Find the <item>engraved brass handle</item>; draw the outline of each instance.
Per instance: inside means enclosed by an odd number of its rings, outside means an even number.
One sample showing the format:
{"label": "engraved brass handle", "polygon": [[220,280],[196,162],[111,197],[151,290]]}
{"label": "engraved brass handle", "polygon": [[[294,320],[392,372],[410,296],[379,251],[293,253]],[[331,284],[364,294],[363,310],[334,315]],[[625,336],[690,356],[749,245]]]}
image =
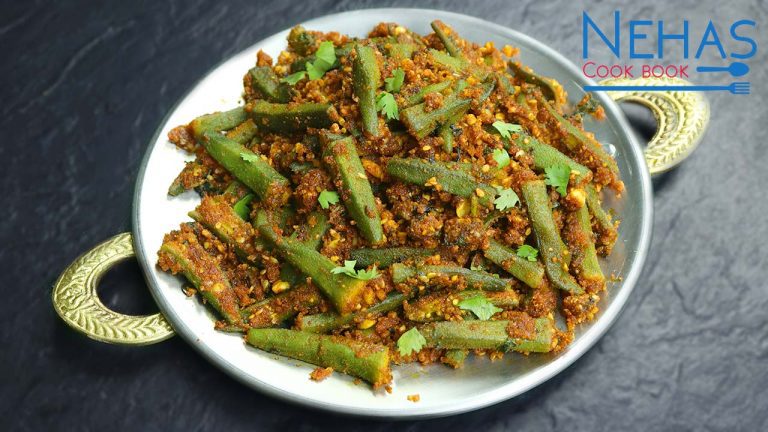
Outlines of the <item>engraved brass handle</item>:
{"label": "engraved brass handle", "polygon": [[101,277],[113,266],[123,260],[134,256],[131,233],[122,233],[98,245],[81,256],[71,263],[55,283],[52,294],[54,308],[62,319],[73,328],[91,338],[103,342],[128,345],[146,345],[159,342],[173,336],[174,332],[167,320],[160,314],[144,316],[133,316],[117,313],[107,308],[99,299],[96,289]]}
{"label": "engraved brass handle", "polygon": [[[654,175],[666,172],[680,163],[691,154],[698,145],[708,125],[710,114],[708,101],[701,92],[659,91],[605,91],[609,96],[618,102],[634,102],[649,108],[656,119],[658,127],[656,134],[650,140],[645,151],[645,158],[650,174]],[[601,81],[600,84],[615,86],[622,85],[645,86],[676,85],[692,85],[688,81],[678,78],[648,78],[632,79],[618,78]]]}

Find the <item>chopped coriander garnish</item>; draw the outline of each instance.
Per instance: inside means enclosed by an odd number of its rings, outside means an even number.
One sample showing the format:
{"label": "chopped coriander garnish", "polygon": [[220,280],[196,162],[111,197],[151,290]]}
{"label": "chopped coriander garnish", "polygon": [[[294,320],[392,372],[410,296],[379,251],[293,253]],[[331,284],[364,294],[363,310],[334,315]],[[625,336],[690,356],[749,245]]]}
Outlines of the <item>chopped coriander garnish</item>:
{"label": "chopped coriander garnish", "polygon": [[517,133],[522,132],[522,127],[516,124],[512,124],[500,121],[495,121],[492,125],[500,134],[503,138],[510,139],[510,133]]}
{"label": "chopped coriander garnish", "polygon": [[350,260],[344,260],[344,266],[336,267],[331,270],[331,273],[336,274],[344,274],[351,277],[362,280],[370,280],[377,277],[378,273],[375,265],[371,270],[361,270],[357,271],[355,270],[356,260],[348,261]]}
{"label": "chopped coriander garnish", "polygon": [[513,208],[519,202],[519,198],[515,191],[511,189],[499,187],[497,185],[496,189],[499,194],[494,200],[494,205],[497,210],[504,210],[509,208]]}
{"label": "chopped coriander garnish", "polygon": [[393,93],[399,92],[404,80],[405,75],[403,69],[398,68],[393,71],[392,77],[387,78],[383,81],[385,81],[385,88],[387,92],[395,92]]}
{"label": "chopped coriander garnish", "polygon": [[383,92],[378,95],[376,103],[376,109],[381,112],[390,120],[399,119],[398,107],[396,101],[394,97],[391,93],[387,92]]}
{"label": "chopped coriander garnish", "polygon": [[279,81],[284,82],[285,82],[291,85],[294,85],[306,77],[307,73],[306,71],[300,71],[295,73],[288,75],[284,77]]}
{"label": "chopped coriander garnish", "polygon": [[493,150],[492,157],[497,163],[498,168],[504,168],[510,164],[510,159],[509,155],[506,150],[498,148]]}
{"label": "chopped coriander garnish", "polygon": [[323,209],[328,209],[331,205],[339,203],[339,195],[333,191],[323,190],[318,197],[318,201]]}
{"label": "chopped coriander garnish", "polygon": [[418,353],[427,342],[423,335],[414,327],[401,335],[397,342],[397,345],[399,353],[404,356],[411,354],[413,352]]}
{"label": "chopped coriander garnish", "polygon": [[522,245],[516,250],[516,255],[529,261],[533,262],[537,261],[538,251],[537,249],[529,245]]}
{"label": "chopped coriander garnish", "polygon": [[462,301],[458,303],[459,309],[471,311],[479,320],[489,320],[494,314],[503,310],[495,306],[486,298],[480,295]]}
{"label": "chopped coriander garnish", "polygon": [[316,53],[315,54],[315,62],[306,62],[306,71],[308,74],[310,80],[315,80],[321,78],[327,71],[331,69],[336,60],[335,49],[333,43],[329,41],[325,41],[320,44]]}
{"label": "chopped coriander garnish", "polygon": [[570,177],[570,168],[565,165],[553,165],[545,168],[546,177],[545,182],[548,185],[552,186],[564,197],[567,193],[567,188]]}

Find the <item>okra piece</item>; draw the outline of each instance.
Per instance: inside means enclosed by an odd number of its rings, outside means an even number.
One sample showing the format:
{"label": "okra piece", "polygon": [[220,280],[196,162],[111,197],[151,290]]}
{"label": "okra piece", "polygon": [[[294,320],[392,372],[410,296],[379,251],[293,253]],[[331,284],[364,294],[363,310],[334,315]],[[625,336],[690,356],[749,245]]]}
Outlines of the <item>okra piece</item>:
{"label": "okra piece", "polygon": [[442,363],[447,365],[455,369],[458,369],[462,367],[468,355],[468,351],[460,349],[448,349],[440,360]]}
{"label": "okra piece", "polygon": [[466,71],[470,64],[464,57],[455,57],[447,53],[433,49],[429,49],[429,55],[433,61],[445,67],[455,73],[458,74]]}
{"label": "okra piece", "polygon": [[339,138],[325,134],[322,139],[324,146],[324,156],[333,160],[333,168],[341,182],[342,186],[340,195],[345,205],[362,236],[368,241],[375,244],[381,242],[383,233],[379,211],[369,181],[357,152],[354,138],[350,137]]}
{"label": "okra piece", "polygon": [[438,20],[436,20],[430,23],[433,30],[437,36],[441,41],[447,52],[453,57],[460,58],[464,58],[463,54],[456,44],[452,37],[448,34],[452,32],[452,29],[448,28],[445,24]]}
{"label": "okra piece", "polygon": [[582,131],[562,116],[548,103],[544,102],[543,105],[552,117],[554,117],[566,133],[565,143],[570,151],[577,152],[583,147],[595,157],[602,166],[606,167],[619,182],[618,177],[619,173],[617,163],[606,151],[599,142],[590,138]]}
{"label": "okra piece", "polygon": [[375,387],[390,383],[392,379],[390,364],[389,350],[386,346],[358,341],[342,337],[322,335],[294,330],[282,329],[249,329],[247,337],[248,344],[260,349],[306,362],[315,365],[323,367],[331,367],[336,371],[360,378],[370,383]]}
{"label": "okra piece", "polygon": [[258,66],[249,70],[250,80],[250,85],[255,92],[264,99],[271,102],[288,103],[292,97],[292,88],[286,83],[281,83],[271,67],[267,66]]}
{"label": "okra piece", "polygon": [[223,242],[233,247],[237,255],[245,261],[252,262],[257,253],[254,247],[255,233],[253,227],[238,215],[225,197],[219,196],[204,196],[197,208],[189,213],[190,217],[212,232]]}
{"label": "okra piece", "polygon": [[356,56],[353,60],[353,88],[355,96],[357,97],[362,121],[363,130],[375,138],[380,135],[378,113],[376,107],[376,90],[381,86],[381,78],[376,54],[374,49],[368,46],[356,45],[354,49],[356,52]]}
{"label": "okra piece", "polygon": [[577,183],[589,177],[588,176],[591,172],[588,168],[575,161],[552,146],[545,144],[530,136],[523,134],[519,134],[514,140],[515,144],[522,149],[531,154],[534,162],[534,167],[542,172],[545,168],[557,165],[565,165],[572,171],[577,172]]}
{"label": "okra piece", "polygon": [[308,128],[327,128],[333,123],[330,116],[330,112],[333,108],[331,104],[315,103],[287,104],[272,103],[263,100],[259,100],[248,104],[245,109],[259,128],[264,128],[275,132],[287,134],[296,134],[304,132]]}
{"label": "okra piece", "polygon": [[561,238],[554,221],[545,183],[541,180],[533,180],[522,183],[522,193],[532,224],[533,229],[544,264],[545,270],[550,281],[558,288],[574,294],[581,294],[585,291],[568,272],[567,249]]}
{"label": "okra piece", "polygon": [[450,349],[486,349],[504,352],[514,351],[521,352],[548,352],[552,350],[554,335],[554,326],[550,318],[541,318],[535,319],[523,313],[519,313],[518,318],[512,321],[503,320],[497,321],[446,321],[427,324],[418,329],[427,341],[428,346]]}
{"label": "okra piece", "polygon": [[446,153],[451,153],[453,149],[454,139],[454,128],[456,123],[461,120],[468,110],[469,107],[466,108],[457,112],[453,115],[448,118],[439,128],[439,135],[443,140],[443,148]]}
{"label": "okra piece", "polygon": [[445,98],[442,106],[431,111],[427,111],[426,106],[424,102],[411,106],[401,111],[400,116],[401,121],[405,124],[411,134],[419,139],[423,139],[431,133],[441,124],[445,123],[448,119],[470,106],[474,100],[479,104],[483,102],[492,92],[495,84],[492,82],[485,83],[480,85],[480,95],[462,97],[463,90],[458,90],[466,84],[462,80],[455,84],[455,91],[449,96]]}
{"label": "okra piece", "polygon": [[401,158],[393,157],[387,164],[387,173],[405,182],[421,186],[432,186],[461,197],[469,198],[476,194],[481,204],[488,204],[492,202],[496,194],[496,190],[489,185],[481,183],[455,163],[430,161],[414,158]]}
{"label": "okra piece", "polygon": [[572,256],[572,265],[575,265],[579,279],[600,285],[604,283],[605,279],[599,264],[595,247],[589,212],[587,206],[583,206],[568,216],[567,223],[570,231],[567,237]]}
{"label": "okra piece", "polygon": [[391,248],[384,248],[380,249],[366,248],[354,250],[350,253],[351,259],[356,261],[357,266],[366,268],[375,264],[378,268],[385,268],[395,263],[407,260],[413,258],[425,258],[435,254],[435,250],[422,248],[408,247],[395,247]]}
{"label": "okra piece", "polygon": [[288,46],[297,54],[301,56],[307,56],[315,46],[316,39],[314,35],[306,31],[303,27],[299,25],[292,28],[287,38]]}
{"label": "okra piece", "polygon": [[509,308],[518,306],[520,302],[519,295],[513,290],[509,290],[494,292],[486,292],[468,289],[463,291],[453,292],[438,292],[419,297],[413,301],[404,304],[404,315],[408,320],[416,322],[427,322],[444,320],[448,317],[457,316],[470,316],[470,311],[460,309],[459,303],[464,300],[476,297],[485,297],[492,305],[502,308]]}
{"label": "okra piece", "polygon": [[552,80],[538,75],[528,68],[511,61],[507,63],[514,75],[521,79],[525,82],[540,88],[541,91],[545,98],[554,102],[559,105],[565,102],[562,93],[562,89],[557,87],[558,85]]}
{"label": "okra piece", "polygon": [[394,59],[399,60],[409,59],[412,58],[413,54],[418,48],[415,44],[407,43],[389,43],[384,46],[388,56]]}
{"label": "okra piece", "polygon": [[262,238],[272,245],[277,253],[285,260],[307,276],[311,278],[313,282],[330,301],[338,312],[344,314],[365,306],[364,296],[367,286],[367,281],[356,279],[344,274],[333,274],[332,270],[337,267],[335,263],[314,249],[293,238],[281,236],[274,231],[263,212],[259,212],[257,219],[257,226]]}
{"label": "okra piece", "polygon": [[321,299],[321,295],[314,286],[308,285],[304,285],[280,293],[249,306],[241,311],[244,319],[251,328],[263,328],[279,325],[300,313],[306,311],[320,303]]}
{"label": "okra piece", "polygon": [[415,93],[405,98],[406,102],[406,106],[411,106],[423,102],[426,95],[432,93],[436,93],[441,92],[446,89],[453,84],[451,81],[446,80],[433,84],[428,85],[420,89]]}
{"label": "okra piece", "polygon": [[228,111],[207,114],[196,118],[190,122],[189,126],[196,139],[200,140],[206,132],[218,132],[232,129],[247,120],[246,110],[242,107],[238,107]]}
{"label": "okra piece", "polygon": [[251,142],[257,133],[257,129],[255,124],[252,119],[247,119],[247,120],[227,132],[226,137],[240,144],[245,146]]}
{"label": "okra piece", "polygon": [[600,242],[604,245],[608,252],[611,250],[618,237],[616,225],[612,220],[611,216],[602,208],[598,192],[593,185],[589,184],[585,189],[586,193],[586,204],[594,219],[599,232]]}
{"label": "okra piece", "polygon": [[492,262],[511,274],[531,288],[537,289],[543,286],[545,270],[539,262],[531,262],[524,258],[520,257],[512,250],[495,240],[491,239],[489,248],[484,251],[484,256]]}
{"label": "okra piece", "polygon": [[409,266],[399,263],[391,265],[392,275],[392,279],[394,283],[402,283],[411,278],[417,278],[424,283],[429,284],[431,280],[439,278],[444,279],[450,279],[454,276],[464,279],[468,289],[477,289],[487,291],[503,291],[511,288],[512,281],[483,271],[473,270],[458,266],[448,265]]}
{"label": "okra piece", "polygon": [[360,321],[368,317],[373,317],[380,314],[384,314],[400,307],[408,297],[404,294],[397,292],[390,295],[382,301],[362,311],[340,315],[333,312],[328,312],[310,315],[305,315],[298,318],[296,322],[296,326],[299,330],[315,333],[328,333],[333,330],[347,326],[353,322]]}
{"label": "okra piece", "polygon": [[291,192],[287,179],[278,172],[263,159],[242,145],[216,132],[205,132],[202,141],[208,153],[233,175],[252,190],[266,203],[271,207],[278,207],[287,202]]}
{"label": "okra piece", "polygon": [[[319,248],[323,237],[330,226],[327,217],[322,212],[313,212],[306,220],[313,221],[314,225],[309,226],[306,237],[302,242],[307,246],[316,250]],[[295,286],[301,281],[302,275],[294,266],[286,263],[281,267],[280,280],[289,283],[290,286]]]}
{"label": "okra piece", "polygon": [[171,262],[170,268],[173,273],[181,272],[201,295],[207,304],[211,306],[228,324],[237,325],[242,323],[237,298],[224,272],[219,266],[217,262],[199,243],[186,241],[179,239],[165,239],[158,254],[161,268]]}

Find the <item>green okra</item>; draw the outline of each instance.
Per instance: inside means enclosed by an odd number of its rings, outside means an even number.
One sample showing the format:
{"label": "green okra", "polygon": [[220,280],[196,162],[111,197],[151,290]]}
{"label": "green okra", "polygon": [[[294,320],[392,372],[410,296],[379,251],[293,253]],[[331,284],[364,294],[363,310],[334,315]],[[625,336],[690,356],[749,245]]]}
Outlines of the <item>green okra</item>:
{"label": "green okra", "polygon": [[341,196],[346,208],[355,222],[358,229],[366,240],[372,243],[379,243],[383,238],[383,232],[381,220],[375,198],[363,166],[357,152],[354,137],[338,137],[325,134],[323,138],[324,150],[324,156],[333,160],[333,168],[342,185]]}
{"label": "green okra", "polygon": [[437,36],[441,41],[446,50],[452,57],[459,58],[464,58],[463,54],[456,44],[452,37],[449,34],[451,31],[445,24],[438,20],[434,20],[436,21],[431,22],[431,27]]}
{"label": "green okra", "polygon": [[247,336],[247,343],[255,347],[270,352],[275,353],[323,367],[331,367],[336,371],[360,378],[376,386],[387,384],[391,381],[389,350],[386,346],[353,340],[336,336],[321,335],[312,333],[285,329],[249,329]]}
{"label": "green okra", "polygon": [[274,230],[268,221],[265,212],[259,212],[256,221],[258,230],[264,240],[271,244],[276,252],[284,259],[304,274],[311,278],[313,282],[330,301],[339,313],[349,313],[364,305],[363,296],[366,289],[367,281],[353,278],[345,274],[335,274],[331,271],[337,267],[335,263],[314,249],[293,238],[280,236]]}
{"label": "green okra", "polygon": [[577,152],[583,147],[587,149],[598,161],[601,165],[605,167],[617,178],[619,173],[617,163],[607,152],[600,143],[593,139],[589,138],[586,134],[557,112],[557,110],[548,103],[544,102],[543,104],[545,108],[556,120],[566,133],[565,143],[570,151]]}
{"label": "green okra", "polygon": [[438,93],[443,91],[452,85],[454,82],[447,80],[432,84],[428,85],[421,88],[415,93],[405,98],[405,105],[409,107],[423,102],[426,95],[432,93]]}
{"label": "green okra", "polygon": [[547,318],[534,319],[525,315],[524,321],[534,320],[533,324],[527,321],[526,324],[534,327],[531,335],[527,337],[517,337],[511,329],[516,323],[505,320],[495,321],[481,321],[477,320],[465,321],[446,321],[432,323],[421,326],[419,330],[427,341],[428,346],[450,349],[487,349],[505,352],[511,351],[524,352],[548,352],[552,350],[554,335],[554,326],[551,320]]}
{"label": "green okra", "polygon": [[552,146],[545,144],[526,134],[519,134],[513,140],[516,145],[525,151],[531,154],[534,162],[534,166],[537,170],[542,171],[547,168],[557,165],[565,165],[573,172],[574,170],[577,174],[576,179],[577,183],[589,178],[591,171],[586,167],[575,161]]}
{"label": "green okra", "polygon": [[249,306],[243,309],[241,313],[244,319],[251,328],[262,328],[275,326],[281,324],[300,313],[308,310],[321,302],[321,298],[320,294],[314,286],[308,285],[303,285],[277,294],[273,296]]}
{"label": "green okra", "polygon": [[390,175],[403,181],[420,186],[431,185],[452,194],[466,198],[476,195],[480,203],[485,205],[492,202],[496,194],[496,190],[489,185],[479,182],[470,174],[456,163],[430,161],[414,158],[400,158],[394,157],[387,162],[387,170]]}
{"label": "green okra", "polygon": [[356,55],[353,60],[352,75],[353,73],[353,88],[355,96],[357,97],[362,121],[363,130],[373,137],[380,136],[378,113],[376,107],[376,92],[381,84],[381,77],[378,62],[374,48],[362,45],[356,45],[355,48]]}
{"label": "green okra", "polygon": [[256,136],[258,131],[252,119],[248,119],[242,123],[234,128],[230,129],[226,134],[226,137],[233,140],[242,145],[247,146]]}
{"label": "green okra", "polygon": [[247,105],[245,109],[254,121],[257,127],[285,134],[296,134],[304,132],[308,128],[327,128],[333,123],[330,112],[333,108],[332,104],[314,103],[288,104],[273,103],[262,100],[257,100]]}
{"label": "green okra", "polygon": [[258,66],[249,70],[251,88],[252,87],[255,92],[264,99],[271,102],[288,103],[292,98],[292,88],[286,83],[282,83],[274,72],[270,66]]}
{"label": "green okra", "polygon": [[351,259],[356,261],[356,266],[366,268],[375,264],[378,268],[384,268],[388,267],[394,263],[404,261],[413,258],[425,258],[433,255],[437,252],[433,249],[409,247],[395,247],[391,248],[383,248],[379,249],[367,248],[359,249],[351,251],[350,255]]}
{"label": "green okra", "polygon": [[[330,226],[328,219],[323,212],[313,212],[306,220],[314,222],[314,225],[310,225],[307,231],[306,238],[302,240],[305,245],[316,250],[320,247],[323,237]],[[289,283],[291,287],[297,285],[302,279],[302,273],[293,266],[286,263],[281,267],[280,280]]]}
{"label": "green okra", "polygon": [[237,325],[242,323],[237,298],[224,271],[219,267],[218,263],[200,244],[180,241],[173,239],[164,241],[159,251],[159,255],[168,259],[179,267],[181,272],[201,295],[207,304],[213,308],[228,324]]}
{"label": "green okra", "polygon": [[514,75],[521,79],[525,82],[540,88],[542,93],[546,99],[553,101],[558,104],[562,103],[561,98],[557,97],[560,93],[553,80],[538,75],[529,69],[511,61],[507,63]]}
{"label": "green okra", "polygon": [[296,322],[296,327],[303,331],[318,333],[328,333],[336,329],[344,327],[366,318],[386,313],[399,308],[408,297],[407,295],[397,292],[390,295],[379,303],[373,305],[362,311],[340,315],[333,312],[328,312],[310,315],[305,315],[298,318]]}
{"label": "green okra", "polygon": [[212,232],[223,242],[231,246],[239,257],[245,261],[253,264],[256,254],[254,243],[256,239],[254,230],[251,225],[240,217],[224,196],[204,196],[197,208],[189,213],[190,217]]}
{"label": "green okra", "polygon": [[591,183],[585,188],[586,196],[586,204],[589,211],[592,215],[599,232],[601,242],[610,250],[617,239],[618,235],[617,228],[610,215],[602,208],[600,200],[599,193]]}
{"label": "green okra", "polygon": [[489,248],[484,251],[484,256],[492,262],[511,274],[531,288],[537,289],[543,286],[545,270],[539,262],[531,262],[524,258],[520,257],[512,250],[495,240],[491,239]]}
{"label": "green okra", "polygon": [[419,297],[413,301],[404,305],[404,315],[408,320],[416,322],[427,322],[445,320],[446,316],[456,315],[469,316],[470,312],[467,310],[462,310],[459,305],[461,301],[477,297],[485,297],[492,305],[502,308],[510,308],[518,306],[520,302],[520,297],[515,291],[510,289],[505,291],[489,292],[468,289],[456,292],[437,292]]}
{"label": "green okra", "polygon": [[207,152],[234,176],[252,190],[264,201],[275,206],[279,206],[285,203],[290,196],[290,190],[287,179],[278,172],[258,155],[235,141],[215,132],[205,132],[202,142]]}
{"label": "green okra", "polygon": [[388,56],[394,59],[399,60],[408,59],[412,58],[414,52],[418,50],[418,46],[416,44],[408,43],[389,43],[385,45],[385,50]]}
{"label": "green okra", "polygon": [[552,211],[544,180],[533,180],[522,183],[522,193],[537,241],[540,253],[543,259],[546,273],[551,282],[558,288],[579,295],[585,291],[568,272],[568,250],[561,238],[553,219]]}
{"label": "green okra", "polygon": [[189,126],[196,139],[201,139],[206,132],[219,132],[232,129],[247,120],[247,115],[244,107],[238,107],[231,110],[204,115],[196,118],[190,122]]}
{"label": "green okra", "polygon": [[604,282],[605,278],[603,273],[600,267],[593,238],[590,216],[587,206],[583,206],[577,210],[570,216],[575,218],[570,228],[574,231],[569,238],[574,238],[573,244],[569,244],[573,258],[571,263],[576,265],[579,278],[600,284]]}
{"label": "green okra", "polygon": [[461,349],[448,349],[445,353],[440,359],[442,363],[447,365],[455,369],[461,368],[464,364],[468,355],[468,351]]}
{"label": "green okra", "polygon": [[462,119],[467,112],[469,107],[466,107],[462,110],[458,111],[449,117],[446,122],[439,126],[439,135],[443,140],[443,148],[446,153],[451,153],[453,149],[455,135],[455,124]]}
{"label": "green okra", "polygon": [[511,289],[512,280],[504,279],[496,275],[482,271],[468,269],[463,267],[451,265],[432,265],[422,266],[420,265],[412,266],[396,263],[391,266],[392,274],[392,279],[394,283],[402,283],[411,278],[417,278],[424,283],[429,284],[431,280],[438,278],[449,278],[456,276],[464,279],[468,289],[476,289],[490,291],[501,291]]}
{"label": "green okra", "polygon": [[466,71],[470,65],[466,59],[462,57],[455,57],[447,53],[433,49],[430,49],[428,53],[431,59],[436,63],[448,69],[457,74]]}
{"label": "green okra", "polygon": [[306,30],[304,27],[299,25],[292,28],[287,38],[288,46],[292,51],[301,56],[308,56],[316,44],[316,39],[314,35]]}
{"label": "green okra", "polygon": [[450,118],[470,106],[474,101],[479,104],[483,102],[492,92],[495,84],[492,82],[485,83],[480,85],[481,93],[476,97],[462,97],[463,90],[458,90],[466,85],[465,81],[460,81],[456,83],[454,91],[451,95],[445,98],[442,105],[436,109],[428,111],[424,102],[406,108],[400,112],[400,119],[406,126],[411,134],[419,139],[423,139],[435,130],[440,124],[444,124]]}

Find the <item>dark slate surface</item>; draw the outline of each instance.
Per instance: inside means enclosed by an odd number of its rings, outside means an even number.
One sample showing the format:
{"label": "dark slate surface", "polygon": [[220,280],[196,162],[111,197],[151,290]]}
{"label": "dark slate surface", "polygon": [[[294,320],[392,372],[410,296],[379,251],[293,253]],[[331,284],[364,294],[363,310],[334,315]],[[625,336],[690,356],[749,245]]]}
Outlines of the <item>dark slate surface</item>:
{"label": "dark slate surface", "polygon": [[[0,8],[1,96],[0,115],[3,204],[5,209],[0,235],[3,288],[0,369],[0,430],[236,430],[269,429],[313,431],[322,429],[383,431],[395,427],[414,431],[454,429],[469,430],[766,430],[768,426],[768,224],[765,191],[768,150],[765,140],[766,104],[766,1],[741,2],[727,6],[711,2],[618,2],[624,17],[692,21],[692,31],[714,15],[724,35],[731,20],[748,17],[758,21],[762,41],[758,56],[751,60],[753,96],[742,97],[720,94],[711,96],[713,120],[702,146],[681,168],[656,182],[655,233],[648,263],[624,314],[595,348],[560,376],[519,398],[471,414],[416,423],[387,424],[320,414],[267,398],[235,382],[202,359],[178,338],[147,348],[125,348],[98,344],[73,333],[56,318],[50,303],[50,287],[61,270],[81,252],[113,234],[128,230],[134,180],[146,144],[167,111],[207,69],[261,38],[306,19],[337,11],[385,5],[383,1],[305,2],[296,1],[227,3],[213,2],[68,2],[54,3],[4,2]],[[533,35],[578,62],[581,54],[581,10],[600,20],[610,19],[614,5],[548,4],[539,1],[495,2],[425,2],[420,6],[446,9],[483,17]],[[109,274],[103,288],[107,303],[129,313],[156,311],[142,283],[137,264],[130,263]]]}

